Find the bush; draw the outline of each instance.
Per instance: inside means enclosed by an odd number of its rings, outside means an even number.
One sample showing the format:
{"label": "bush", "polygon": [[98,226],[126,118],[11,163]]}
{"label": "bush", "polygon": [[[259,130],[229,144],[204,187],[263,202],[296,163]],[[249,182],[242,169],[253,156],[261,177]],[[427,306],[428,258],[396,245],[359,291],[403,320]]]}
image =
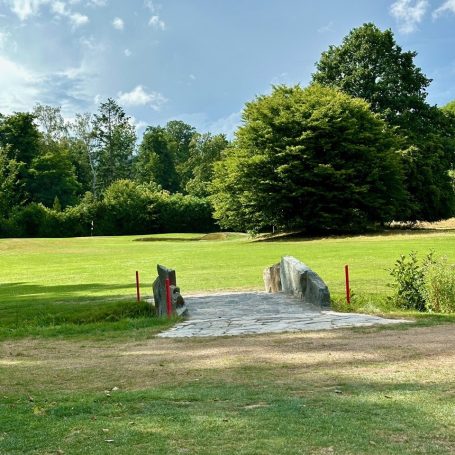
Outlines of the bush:
{"label": "bush", "polygon": [[64,213],[46,207],[40,203],[32,203],[23,207],[16,207],[13,211],[7,225],[9,229],[8,236],[15,237],[59,237],[64,236]]}
{"label": "bush", "polygon": [[0,237],[67,237],[97,235],[120,235],[151,234],[161,232],[212,232],[215,227],[210,203],[206,199],[178,194],[172,195],[154,187],[127,180],[118,180],[106,189],[102,200],[97,201],[90,192],[86,193],[78,205],[59,210],[57,203],[55,208],[49,208],[40,203],[32,203],[23,207],[16,207],[9,218],[0,218]]}
{"label": "bush", "polygon": [[424,280],[424,294],[426,302],[426,307],[428,311],[442,313],[450,313],[455,312],[455,265],[448,264],[447,259],[443,258],[432,264],[427,269]]}
{"label": "bush", "polygon": [[156,205],[158,228],[159,232],[210,232],[214,230],[215,226],[214,220],[212,214],[212,208],[210,204],[206,199],[188,195],[176,194],[171,195],[165,192],[161,192],[156,199]]}
{"label": "bush", "polygon": [[435,259],[432,251],[419,263],[415,252],[411,252],[408,257],[401,255],[390,272],[395,281],[391,286],[395,289],[395,293],[391,300],[398,308],[445,313],[455,312],[455,266],[448,263],[446,258]]}
{"label": "bush", "polygon": [[130,180],[118,180],[110,185],[105,191],[103,199],[97,208],[94,231],[98,235],[115,235],[144,234],[156,232],[156,211],[154,205],[155,194],[146,185],[142,185]]}
{"label": "bush", "polygon": [[415,252],[411,252],[408,257],[402,255],[397,260],[393,268],[388,271],[395,280],[395,284],[390,285],[395,288],[395,294],[393,298],[397,307],[407,309],[412,309],[420,311],[425,311],[426,307],[425,295],[424,291],[425,285],[425,273],[428,266],[434,262],[432,252],[427,255],[422,264],[419,263]]}

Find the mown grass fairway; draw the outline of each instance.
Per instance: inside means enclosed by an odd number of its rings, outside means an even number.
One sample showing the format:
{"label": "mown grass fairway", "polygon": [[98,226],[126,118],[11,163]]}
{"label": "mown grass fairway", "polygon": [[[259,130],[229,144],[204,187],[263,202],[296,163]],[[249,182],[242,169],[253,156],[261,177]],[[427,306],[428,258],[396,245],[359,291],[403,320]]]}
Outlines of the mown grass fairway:
{"label": "mown grass fairway", "polygon": [[344,293],[344,264],[349,264],[351,271],[351,287],[356,295],[374,301],[382,298],[389,291],[387,284],[390,280],[387,270],[400,254],[416,251],[422,256],[432,250],[438,255],[447,255],[450,261],[455,261],[455,232],[416,233],[294,241],[288,240],[271,242],[251,241],[247,236],[235,235],[225,240],[199,240],[199,235],[173,235],[148,237],[146,241],[137,241],[138,237],[110,237],[100,238],[0,240],[0,329],[19,329],[23,324],[40,325],[58,325],[65,322],[93,322],[107,318],[117,320],[146,310],[134,305],[135,289],[135,271],[140,270],[143,295],[150,295],[152,282],[156,274],[156,264],[161,263],[177,270],[178,281],[184,295],[192,292],[226,290],[248,290],[263,289],[262,271],[268,265],[278,262],[282,255],[293,255],[317,271],[328,284],[334,299],[342,301]]}
{"label": "mown grass fairway", "polygon": [[[134,271],[140,269],[144,293],[149,292],[157,261],[176,269],[179,283],[184,293],[228,289],[262,289],[262,269],[290,253],[310,265],[328,282],[335,299],[343,298],[343,264],[350,263],[353,291],[373,301],[383,298],[389,279],[387,270],[399,255],[414,250],[424,256],[430,249],[455,261],[455,233],[445,232],[297,241],[253,242],[240,235],[224,240],[195,240],[200,236],[169,235],[160,240],[136,241],[134,237],[63,239],[0,240],[0,453],[11,454],[368,454],[455,454],[455,399],[452,380],[455,372],[455,324],[344,330],[324,332],[202,339],[155,339],[155,333],[173,322],[149,318],[147,306],[135,304]],[[444,319],[453,322],[451,314]]]}

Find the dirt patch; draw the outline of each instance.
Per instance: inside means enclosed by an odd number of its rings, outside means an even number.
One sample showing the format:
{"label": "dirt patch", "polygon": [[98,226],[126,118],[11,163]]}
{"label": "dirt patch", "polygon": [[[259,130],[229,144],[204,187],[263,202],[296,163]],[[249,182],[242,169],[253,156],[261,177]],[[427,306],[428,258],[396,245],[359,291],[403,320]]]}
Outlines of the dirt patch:
{"label": "dirt patch", "polygon": [[335,375],[339,379],[356,377],[360,379],[385,382],[418,379],[423,383],[452,378],[455,371],[455,332],[453,324],[433,327],[392,330],[369,329],[360,334],[351,330],[218,338],[200,340],[190,339],[153,339],[136,342],[79,342],[47,340],[25,340],[0,343],[1,374],[0,393],[27,393],[32,389],[50,389],[62,391],[85,390],[101,391],[118,387],[122,390],[138,390],[171,383],[177,385],[199,380],[255,383],[259,378],[285,384],[303,377],[315,380],[321,387],[332,382]]}

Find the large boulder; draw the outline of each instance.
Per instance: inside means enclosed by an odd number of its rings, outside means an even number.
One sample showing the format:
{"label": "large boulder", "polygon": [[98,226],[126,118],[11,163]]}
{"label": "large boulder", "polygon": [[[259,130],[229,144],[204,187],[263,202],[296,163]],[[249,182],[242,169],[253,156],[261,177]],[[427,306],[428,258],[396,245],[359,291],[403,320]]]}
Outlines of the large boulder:
{"label": "large boulder", "polygon": [[326,308],[330,306],[330,294],[327,286],[319,276],[306,265],[295,258],[291,256],[286,256],[282,258],[280,265],[280,275],[282,288],[283,292],[297,296],[305,302],[311,304]]}
{"label": "large boulder", "polygon": [[157,267],[158,276],[153,284],[153,293],[155,305],[155,311],[158,316],[163,316],[167,315],[166,281],[168,278],[170,282],[170,287],[172,310],[172,314],[181,315],[187,311],[187,307],[180,293],[180,289],[176,284],[176,275],[175,270],[169,269],[164,266],[158,264]]}

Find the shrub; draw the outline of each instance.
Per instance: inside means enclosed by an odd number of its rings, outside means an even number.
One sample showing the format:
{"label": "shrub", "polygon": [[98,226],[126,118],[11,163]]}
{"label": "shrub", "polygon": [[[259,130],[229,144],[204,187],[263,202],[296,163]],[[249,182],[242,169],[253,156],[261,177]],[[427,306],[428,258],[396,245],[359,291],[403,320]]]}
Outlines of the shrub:
{"label": "shrub", "polygon": [[156,232],[156,222],[155,224],[156,213],[154,205],[155,194],[146,185],[142,185],[130,180],[118,180],[110,185],[106,190],[101,204],[97,207],[97,211],[95,223],[95,233],[103,235],[115,235],[144,234]]}
{"label": "shrub", "polygon": [[23,207],[16,207],[13,211],[9,221],[10,236],[19,237],[60,237],[64,235],[63,220],[63,213],[55,211],[46,207],[40,203],[32,203]]}
{"label": "shrub", "polygon": [[448,313],[455,312],[455,265],[448,264],[447,259],[443,258],[432,264],[427,268],[424,280],[424,294],[426,303],[426,307],[428,311],[443,313]]}
{"label": "shrub", "polygon": [[432,251],[426,256],[420,265],[415,252],[411,252],[408,257],[402,255],[397,260],[393,268],[388,271],[396,282],[390,286],[396,290],[392,298],[398,308],[411,309],[422,311],[426,311],[425,288],[425,276],[427,268],[434,263]]}
{"label": "shrub", "polygon": [[208,232],[213,231],[215,226],[212,214],[212,208],[210,204],[206,199],[188,195],[176,194],[171,195],[165,192],[161,192],[156,199],[156,204],[158,228],[160,232]]}

